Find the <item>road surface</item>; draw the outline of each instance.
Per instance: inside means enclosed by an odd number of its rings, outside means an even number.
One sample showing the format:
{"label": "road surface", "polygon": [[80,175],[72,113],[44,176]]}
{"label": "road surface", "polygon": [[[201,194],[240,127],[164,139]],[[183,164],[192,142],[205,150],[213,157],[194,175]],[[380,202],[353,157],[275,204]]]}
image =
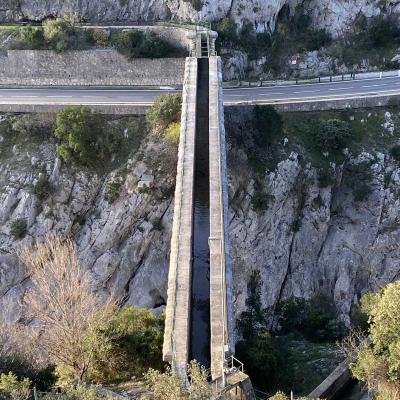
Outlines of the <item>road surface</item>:
{"label": "road surface", "polygon": [[[294,103],[323,100],[344,99],[359,97],[368,97],[400,94],[400,77],[388,77],[357,80],[296,85],[286,85],[270,87],[263,87],[224,89],[224,101],[226,105],[253,103],[259,104]],[[59,87],[55,88],[0,88],[0,104],[63,104],[67,105],[82,104],[92,105],[97,104],[118,104],[151,105],[158,96],[167,93],[175,93],[180,91],[166,88],[160,89],[99,88],[66,88]]]}

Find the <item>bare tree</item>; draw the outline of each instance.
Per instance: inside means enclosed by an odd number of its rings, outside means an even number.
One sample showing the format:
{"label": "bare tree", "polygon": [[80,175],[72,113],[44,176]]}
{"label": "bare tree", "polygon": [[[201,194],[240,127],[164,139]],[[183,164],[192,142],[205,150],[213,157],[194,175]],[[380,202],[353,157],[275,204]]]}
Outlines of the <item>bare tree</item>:
{"label": "bare tree", "polygon": [[50,237],[46,241],[21,250],[18,255],[28,269],[32,283],[32,287],[28,292],[26,298],[26,307],[31,318],[39,321],[40,333],[38,343],[56,365],[61,377],[77,380],[84,380],[96,354],[102,347],[106,349],[108,345],[103,337],[96,337],[96,328],[105,322],[112,309],[113,303],[112,299],[104,303],[93,292],[90,288],[88,275],[80,266],[76,246],[72,240]]}

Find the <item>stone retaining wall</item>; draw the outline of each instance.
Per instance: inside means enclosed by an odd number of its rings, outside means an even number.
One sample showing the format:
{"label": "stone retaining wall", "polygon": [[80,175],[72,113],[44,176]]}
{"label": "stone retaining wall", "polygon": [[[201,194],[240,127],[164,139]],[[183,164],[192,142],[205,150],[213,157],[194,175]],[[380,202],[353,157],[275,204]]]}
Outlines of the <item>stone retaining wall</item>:
{"label": "stone retaining wall", "polygon": [[130,61],[113,49],[105,49],[103,50],[92,50],[70,51],[59,54],[49,50],[10,50],[0,55],[0,85],[13,86],[25,85],[34,86],[53,86],[73,85],[82,86],[88,85],[95,86],[128,86],[132,85],[147,86],[170,86],[181,85],[183,81],[185,58],[137,59]]}

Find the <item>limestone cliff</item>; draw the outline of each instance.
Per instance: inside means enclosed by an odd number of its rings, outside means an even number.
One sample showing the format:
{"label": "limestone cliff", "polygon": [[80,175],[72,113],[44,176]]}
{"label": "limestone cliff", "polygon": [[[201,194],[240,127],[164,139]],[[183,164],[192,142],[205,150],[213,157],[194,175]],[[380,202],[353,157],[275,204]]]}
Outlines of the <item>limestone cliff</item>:
{"label": "limestone cliff", "polygon": [[[319,293],[334,299],[343,320],[348,322],[352,306],[364,292],[379,289],[400,275],[399,221],[400,205],[400,166],[388,154],[387,142],[397,141],[395,126],[400,116],[373,110],[348,117],[361,124],[375,120],[376,140],[387,144],[366,148],[349,159],[347,163],[336,166],[333,183],[324,188],[319,188],[316,168],[309,162],[301,148],[291,150],[277,162],[276,167],[266,168],[257,180],[246,152],[246,143],[251,140],[251,109],[227,114],[228,152],[230,199],[230,231],[233,253],[235,310],[237,315],[244,307],[247,280],[253,270],[260,270],[263,281],[262,299],[265,306],[273,306],[280,300],[294,296],[310,298]],[[16,248],[48,234],[71,235],[77,240],[81,262],[90,272],[94,289],[107,295],[112,291],[125,298],[126,302],[156,309],[165,304],[175,168],[175,150],[157,136],[149,136],[116,167],[105,173],[64,165],[56,158],[54,141],[47,136],[34,136],[21,141],[3,135],[0,139],[0,300],[12,307],[14,317],[18,318],[20,304],[29,281],[15,254]],[[371,177],[371,192],[361,201],[354,201],[354,172],[350,167],[367,160]],[[22,217],[27,223],[26,237],[17,240],[12,233],[13,224]],[[254,199],[260,186],[268,195],[268,203],[261,211],[254,208]],[[35,189],[41,176],[48,176],[51,192],[46,197]],[[127,141],[122,147],[130,145],[128,127],[111,118],[111,126],[121,131]],[[149,189],[142,187],[141,182],[155,180]],[[110,200],[110,188],[114,187],[116,194]]]}
{"label": "limestone cliff", "polygon": [[213,21],[228,16],[240,25],[245,21],[253,24],[257,31],[274,30],[278,14],[284,5],[288,5],[292,13],[298,3],[303,3],[312,15],[314,26],[325,27],[334,34],[339,34],[345,30],[360,13],[370,16],[386,13],[400,12],[399,1],[361,0],[307,0],[302,2],[298,0],[222,0],[214,1],[192,0],[48,0],[0,0],[0,20],[7,21],[26,19],[33,20],[41,20],[47,17],[59,16],[68,13],[79,13],[86,21],[95,22],[151,22],[161,20],[196,21]]}

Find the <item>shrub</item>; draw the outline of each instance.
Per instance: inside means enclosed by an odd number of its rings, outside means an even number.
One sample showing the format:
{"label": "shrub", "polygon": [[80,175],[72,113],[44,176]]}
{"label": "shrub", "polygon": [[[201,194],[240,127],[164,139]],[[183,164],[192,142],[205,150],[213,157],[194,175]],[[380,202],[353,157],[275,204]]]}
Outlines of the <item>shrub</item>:
{"label": "shrub", "polygon": [[263,211],[267,209],[270,197],[270,196],[263,191],[256,191],[253,196],[251,201],[253,210],[259,212]]}
{"label": "shrub", "polygon": [[254,271],[250,277],[247,286],[246,311],[242,312],[238,320],[238,330],[244,339],[250,339],[255,337],[259,331],[263,329],[266,321],[266,310],[262,307],[261,296],[261,289],[263,284],[261,278],[260,271]]}
{"label": "shrub", "polygon": [[100,46],[107,46],[109,43],[109,36],[107,32],[104,29],[96,28],[92,30],[92,36],[95,43]]}
{"label": "shrub", "polygon": [[343,150],[353,136],[353,133],[348,123],[337,119],[328,119],[330,120],[320,121],[314,133],[314,137],[316,145],[321,151],[328,152],[337,153]]}
{"label": "shrub", "polygon": [[353,196],[355,202],[359,202],[365,200],[372,191],[371,183],[373,176],[371,169],[371,161],[366,160],[358,163],[354,164],[347,165],[346,170],[346,180],[347,186],[353,189]]}
{"label": "shrub", "polygon": [[201,10],[203,6],[203,0],[184,0],[185,2],[189,2],[193,8],[193,9],[197,11],[201,11]]}
{"label": "shrub", "polygon": [[[281,374],[280,370],[284,367],[284,361],[275,340],[269,332],[262,332],[250,340],[241,341],[236,344],[236,356],[244,363],[254,385],[265,390],[272,387],[280,381]],[[268,382],[264,379],[268,375]]]}
{"label": "shrub", "polygon": [[120,196],[120,191],[122,183],[119,181],[111,181],[113,182],[108,182],[106,186],[106,197],[110,204],[114,203]]}
{"label": "shrub", "polygon": [[93,166],[97,162],[99,158],[101,159],[105,149],[99,145],[97,138],[97,125],[94,117],[89,107],[84,106],[78,107],[69,107],[61,110],[57,113],[54,134],[61,142],[57,147],[57,153],[60,158],[67,162],[72,161],[86,165]]}
{"label": "shrub", "polygon": [[238,39],[237,28],[237,26],[235,22],[230,17],[226,17],[216,24],[216,29],[218,32],[218,40],[224,42],[229,42],[232,44],[236,43]]}
{"label": "shrub", "polygon": [[171,54],[176,53],[176,49],[172,47],[169,43],[159,38],[153,34],[147,34],[135,29],[133,29],[126,31],[116,31],[111,34],[111,43],[116,49],[116,50],[130,59],[141,57],[148,58],[159,58],[171,56]]}
{"label": "shrub", "polygon": [[96,335],[101,338],[101,342],[108,342],[109,346],[106,358],[102,352],[95,354],[95,361],[90,374],[93,380],[105,382],[116,382],[130,379],[133,375],[141,375],[150,368],[159,369],[163,366],[162,357],[163,323],[163,318],[157,316],[148,310],[132,306],[119,310],[115,309],[108,321],[99,327]]}
{"label": "shrub", "polygon": [[41,174],[34,188],[34,192],[40,201],[42,201],[46,200],[51,193],[51,186],[47,176],[45,174]]}
{"label": "shrub", "polygon": [[181,108],[181,104],[182,100],[180,95],[176,94],[169,94],[158,97],[155,101],[151,109],[147,112],[146,118],[151,127],[154,129],[164,128],[170,124],[179,120],[180,116]]}
{"label": "shrub", "polygon": [[261,147],[264,147],[271,144],[276,140],[282,136],[283,128],[283,121],[281,115],[271,106],[258,106],[258,105],[254,107],[254,111],[255,125],[257,129],[257,133],[255,139],[256,144]]}
{"label": "shrub", "polygon": [[366,342],[352,350],[356,350],[356,357],[354,362],[350,366],[352,372],[355,377],[362,381],[367,382],[369,389],[377,393],[377,399],[381,400],[398,398],[398,394],[400,390],[400,371],[399,367],[400,351],[400,323],[398,318],[400,306],[400,281],[388,285],[385,289],[375,294],[368,294],[362,297],[361,302],[361,310],[368,315],[370,339],[371,343],[369,346]]}
{"label": "shrub", "polygon": [[151,368],[145,376],[146,382],[152,392],[152,398],[155,400],[207,400],[213,398],[213,391],[212,387],[208,382],[209,371],[205,368],[195,361],[191,361],[188,367],[188,377],[190,384],[186,387],[181,377],[168,367],[165,373],[161,373],[152,369]]}
{"label": "shrub", "polygon": [[47,19],[43,24],[43,29],[44,37],[49,44],[58,52],[62,52],[67,50],[70,46],[71,35],[73,34],[74,30],[74,26],[76,22],[79,22],[79,18],[75,14],[71,14],[65,16],[61,18],[53,19]]}
{"label": "shrub", "polygon": [[181,127],[179,122],[172,122],[167,128],[165,132],[165,136],[166,140],[175,145],[179,144],[180,138],[180,129]]}
{"label": "shrub", "polygon": [[29,400],[31,393],[31,384],[30,380],[26,378],[19,380],[14,374],[11,373],[7,374],[0,374],[0,400]]}
{"label": "shrub", "polygon": [[27,223],[25,219],[21,218],[14,221],[11,226],[10,232],[12,236],[16,239],[21,239],[26,235],[27,229]]}
{"label": "shrub", "polygon": [[390,149],[390,154],[396,161],[400,162],[400,145],[396,145]]}
{"label": "shrub", "polygon": [[26,27],[22,27],[19,31],[20,38],[26,46],[30,49],[38,49],[42,48],[45,44],[45,40],[43,30],[42,28],[30,26],[24,26]]}
{"label": "shrub", "polygon": [[62,395],[57,395],[49,394],[45,395],[40,399],[47,400],[56,400],[60,399],[65,400],[112,400],[113,398],[112,396],[102,395],[101,392],[97,386],[88,386],[84,384],[78,384],[74,386],[67,386],[63,391]]}
{"label": "shrub", "polygon": [[305,33],[305,46],[307,50],[312,51],[317,50],[323,47],[330,45],[332,41],[332,37],[329,32],[328,32],[324,29],[321,29],[317,30],[310,30]]}
{"label": "shrub", "polygon": [[342,324],[338,322],[334,305],[327,299],[320,297],[316,297],[310,300],[306,300],[301,298],[293,298],[283,302],[279,305],[276,312],[280,323],[282,333],[298,332],[304,335],[308,340],[317,342],[330,341],[343,337],[346,332],[345,328]]}
{"label": "shrub", "polygon": [[325,188],[329,186],[332,186],[335,182],[335,172],[333,168],[329,165],[322,167],[318,170],[318,184],[320,188]]}

